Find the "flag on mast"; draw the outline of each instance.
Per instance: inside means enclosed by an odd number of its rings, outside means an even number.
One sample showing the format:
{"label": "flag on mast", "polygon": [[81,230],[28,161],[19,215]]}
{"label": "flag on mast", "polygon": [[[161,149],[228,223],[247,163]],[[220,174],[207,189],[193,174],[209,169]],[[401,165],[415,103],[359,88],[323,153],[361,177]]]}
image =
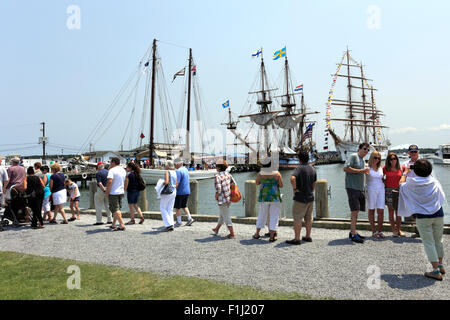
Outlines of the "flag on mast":
{"label": "flag on mast", "polygon": [[228,99],[226,102],[222,104],[223,109],[231,107],[230,106],[229,100]]}
{"label": "flag on mast", "polygon": [[255,57],[259,57],[260,54],[262,54],[262,49],[259,49],[253,53],[252,54],[253,59]]}
{"label": "flag on mast", "polygon": [[175,74],[172,81],[173,82],[177,76],[184,76],[185,74],[185,68],[181,69],[179,72],[175,73]]}
{"label": "flag on mast", "polygon": [[310,138],[312,138],[312,129],[314,125],[314,123],[310,123],[307,127],[303,136],[301,140],[301,144],[302,143],[307,139]]}
{"label": "flag on mast", "polygon": [[286,55],[286,47],[284,47],[284,48],[275,52],[273,56],[273,60],[277,60],[282,57],[285,57]]}

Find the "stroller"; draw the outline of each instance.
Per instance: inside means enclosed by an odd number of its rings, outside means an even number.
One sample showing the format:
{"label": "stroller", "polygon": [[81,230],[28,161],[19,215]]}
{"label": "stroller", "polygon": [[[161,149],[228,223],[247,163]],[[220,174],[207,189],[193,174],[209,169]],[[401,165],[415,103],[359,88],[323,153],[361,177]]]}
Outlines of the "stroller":
{"label": "stroller", "polygon": [[11,190],[11,198],[6,200],[6,204],[5,209],[1,218],[0,224],[0,228],[4,226],[8,226],[11,220],[14,227],[18,227],[21,225],[21,221],[25,221],[27,214],[27,200],[28,196],[12,187]]}

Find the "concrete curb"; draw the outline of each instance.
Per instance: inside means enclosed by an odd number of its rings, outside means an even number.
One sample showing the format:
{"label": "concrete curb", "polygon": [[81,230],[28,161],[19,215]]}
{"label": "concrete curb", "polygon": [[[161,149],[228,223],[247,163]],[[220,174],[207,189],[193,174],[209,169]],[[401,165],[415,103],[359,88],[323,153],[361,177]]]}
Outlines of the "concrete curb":
{"label": "concrete curb", "polygon": [[[313,222],[313,227],[316,228],[350,230],[350,220],[343,219],[321,218],[316,218]],[[219,215],[209,215],[193,214],[191,215],[197,222],[208,222],[217,223]],[[250,224],[256,225],[257,217],[232,217],[232,222],[239,224]],[[143,212],[144,218],[158,220],[162,220],[160,212],[151,211],[147,212]],[[372,230],[368,220],[359,220],[357,226],[357,230]],[[414,233],[415,228],[415,224],[403,222],[402,227],[402,231]],[[279,219],[279,226],[293,226],[293,219],[287,219]],[[80,213],[85,214],[95,215],[95,209],[80,209]],[[383,228],[383,232],[390,232],[392,227],[386,222]],[[450,225],[444,225],[444,234],[450,234]],[[130,218],[129,212],[123,211],[121,215],[125,218]],[[187,221],[186,216],[182,216],[182,220]],[[66,212],[70,212],[70,208],[65,208]],[[103,212],[103,216],[106,217],[106,212]]]}

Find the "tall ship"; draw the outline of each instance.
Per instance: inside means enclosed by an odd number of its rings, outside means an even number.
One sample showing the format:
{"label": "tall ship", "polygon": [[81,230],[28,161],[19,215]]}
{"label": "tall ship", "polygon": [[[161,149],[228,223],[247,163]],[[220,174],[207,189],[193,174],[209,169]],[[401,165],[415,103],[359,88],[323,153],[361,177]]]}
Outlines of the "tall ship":
{"label": "tall ship", "polygon": [[[280,91],[276,88],[272,87],[269,81],[263,57],[262,50],[258,50],[260,61],[255,89],[248,93],[253,96],[245,114],[239,115],[239,118],[249,119],[250,129],[254,132],[253,137],[247,133],[246,137],[254,138],[253,142],[247,141],[246,145],[255,153],[257,161],[275,152],[279,154],[279,170],[295,169],[299,163],[297,153],[302,148],[310,152],[311,161],[315,161],[317,157],[316,147],[312,133],[315,122],[308,119],[308,115],[317,114],[317,111],[308,111],[304,101],[303,85],[293,86],[292,77],[286,52],[286,47],[274,54],[274,60],[284,56],[283,78]],[[280,94],[275,96],[276,91]]]}
{"label": "tall ship", "polygon": [[[330,135],[334,142],[336,150],[340,155],[342,161],[346,161],[349,155],[358,151],[358,147],[361,143],[365,142],[369,144],[371,149],[380,152],[382,159],[386,159],[390,143],[382,130],[388,127],[383,125],[381,119],[385,114],[377,107],[374,95],[374,91],[378,91],[369,82],[374,81],[366,77],[362,63],[358,63],[350,54],[348,47],[338,65],[337,72],[333,75],[333,80],[331,88],[329,92],[326,111],[326,126],[324,151],[328,150],[328,139]],[[336,90],[347,95],[338,99],[334,97]],[[370,152],[365,159],[368,159]],[[337,81],[343,78],[343,81]]]}
{"label": "tall ship", "polygon": [[[152,44],[140,61],[137,67],[132,73],[85,142],[82,148],[99,143],[108,129],[112,129],[114,137],[126,125],[119,147],[121,151],[128,137],[130,146],[129,153],[133,155],[129,160],[146,163],[145,167],[141,169],[141,176],[147,184],[156,184],[158,180],[164,176],[164,165],[166,161],[171,159],[182,158],[187,168],[192,164],[200,164],[199,168],[189,170],[191,179],[201,180],[213,178],[218,171],[209,168],[203,161],[203,148],[207,143],[204,134],[205,128],[201,125],[207,122],[201,120],[201,116],[206,114],[201,104],[199,88],[197,79],[197,69],[192,56],[192,49],[182,47],[189,50],[189,54],[187,64],[173,76],[172,83],[176,87],[175,79],[179,77],[186,79],[178,113],[173,108],[167,86],[161,57],[158,52],[157,44],[159,40],[154,39]],[[138,106],[140,102],[142,106],[142,113],[138,114]],[[194,147],[202,149],[195,155],[193,151]],[[192,125],[192,118],[196,115],[196,126]],[[129,116],[127,122],[124,116],[120,117],[121,113]],[[195,100],[195,105],[191,106],[191,100]],[[199,143],[190,144],[193,140]],[[143,142],[148,139],[148,144]],[[130,147],[134,144],[135,148]]]}

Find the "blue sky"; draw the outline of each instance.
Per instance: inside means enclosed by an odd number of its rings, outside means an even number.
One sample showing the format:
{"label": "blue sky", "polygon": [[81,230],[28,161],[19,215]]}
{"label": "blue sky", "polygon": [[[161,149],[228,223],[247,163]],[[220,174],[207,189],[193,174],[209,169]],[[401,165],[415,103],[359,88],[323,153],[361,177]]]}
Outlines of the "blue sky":
{"label": "blue sky", "polygon": [[[81,146],[152,42],[153,38],[193,49],[205,110],[205,121],[213,128],[219,129],[226,116],[220,105],[229,98],[233,112],[240,113],[245,106],[258,66],[258,60],[250,58],[252,52],[263,46],[268,73],[274,83],[279,77],[283,62],[271,60],[272,53],[286,46],[292,73],[298,84],[303,83],[306,103],[310,108],[322,112],[312,119],[318,122],[315,136],[320,150],[323,144],[325,105],[335,68],[347,46],[356,60],[364,62],[366,76],[374,80],[377,104],[386,114],[384,121],[390,128],[387,133],[393,145],[415,143],[420,146],[433,147],[450,141],[450,121],[447,116],[450,66],[448,33],[450,25],[450,3],[446,1],[299,1],[252,1],[202,1],[134,1],[13,1],[5,0],[0,3],[0,28],[2,36],[0,91],[1,110],[3,115],[1,123],[0,155],[19,151],[23,154],[39,154],[42,147],[37,144],[41,122],[45,121],[50,153],[73,152]],[[161,43],[159,48],[168,80],[187,63],[187,49]],[[99,149],[117,149],[127,117],[125,110],[117,123],[94,148]],[[72,4],[80,9],[80,29],[68,29],[67,20],[72,16],[66,10]],[[173,107],[178,109],[182,85],[168,82]],[[379,11],[379,22],[374,29],[371,5]]]}

